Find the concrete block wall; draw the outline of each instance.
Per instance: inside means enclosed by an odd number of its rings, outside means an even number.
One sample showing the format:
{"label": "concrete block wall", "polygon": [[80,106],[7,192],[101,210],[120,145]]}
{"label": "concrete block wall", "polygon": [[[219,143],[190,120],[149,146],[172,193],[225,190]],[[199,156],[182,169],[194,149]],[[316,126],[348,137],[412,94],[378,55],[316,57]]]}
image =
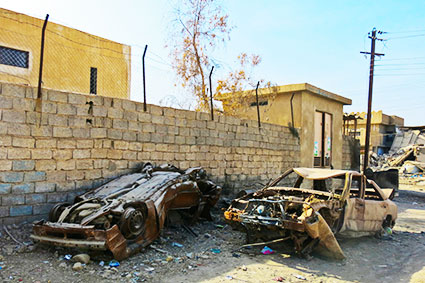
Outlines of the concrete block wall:
{"label": "concrete block wall", "polygon": [[299,165],[300,155],[299,140],[293,136],[286,127],[264,123],[260,130],[256,121],[238,119],[233,117],[217,116],[215,121],[210,121],[210,114],[148,105],[147,113],[143,111],[143,104],[128,100],[43,90],[41,103],[37,103],[35,88],[6,84],[0,84],[0,223],[28,221],[44,217],[56,202],[72,202],[75,195],[100,185],[117,176],[137,170],[143,162],[149,161],[159,164],[167,162],[183,168],[198,166],[204,167],[211,178],[226,188],[227,193],[236,192],[244,185],[263,182],[275,177],[288,168]]}

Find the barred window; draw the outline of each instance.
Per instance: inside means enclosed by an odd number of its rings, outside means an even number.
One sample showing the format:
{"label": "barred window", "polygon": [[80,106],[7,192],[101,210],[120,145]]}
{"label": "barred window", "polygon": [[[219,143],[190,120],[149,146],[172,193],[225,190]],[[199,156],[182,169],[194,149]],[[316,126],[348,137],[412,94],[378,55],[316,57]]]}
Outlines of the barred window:
{"label": "barred window", "polygon": [[90,94],[97,94],[97,68],[91,67],[90,72]]}
{"label": "barred window", "polygon": [[24,68],[28,68],[29,56],[29,52],[10,48],[6,47],[0,46],[0,64],[8,65],[18,67]]}

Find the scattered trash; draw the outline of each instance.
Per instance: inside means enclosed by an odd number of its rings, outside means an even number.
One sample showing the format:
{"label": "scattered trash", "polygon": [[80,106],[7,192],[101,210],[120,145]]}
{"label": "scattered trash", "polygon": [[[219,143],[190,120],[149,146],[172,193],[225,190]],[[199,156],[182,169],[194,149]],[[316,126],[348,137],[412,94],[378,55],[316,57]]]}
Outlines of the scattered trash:
{"label": "scattered trash", "polygon": [[72,259],[73,262],[79,262],[84,264],[88,264],[90,260],[90,256],[87,254],[79,254],[72,257]]}
{"label": "scattered trash", "polygon": [[221,253],[221,250],[218,248],[211,248],[210,252],[211,251],[213,253],[217,254]]}
{"label": "scattered trash", "polygon": [[115,260],[111,260],[109,263],[109,266],[112,267],[116,267],[120,266],[120,263],[119,262]]}
{"label": "scattered trash", "polygon": [[234,278],[232,276],[228,275],[227,274],[225,278],[228,280],[232,280]]}
{"label": "scattered trash", "polygon": [[0,270],[4,267],[0,266]]}
{"label": "scattered trash", "polygon": [[84,268],[82,263],[78,262],[77,262],[73,265],[72,269],[75,271],[80,271]]}
{"label": "scattered trash", "polygon": [[232,253],[232,256],[236,258],[240,258],[241,256],[241,255],[236,253]]}
{"label": "scattered trash", "polygon": [[387,265],[378,265],[379,268],[387,268],[389,266]]}
{"label": "scattered trash", "polygon": [[190,253],[186,253],[186,257],[187,257],[191,259],[195,256],[193,254],[191,251]]}
{"label": "scattered trash", "polygon": [[64,256],[64,259],[67,260],[71,260],[72,256],[73,255],[68,254]]}
{"label": "scattered trash", "polygon": [[173,242],[172,245],[173,247],[177,247],[181,248],[184,246],[182,244],[175,242]]}
{"label": "scattered trash", "polygon": [[99,264],[99,265],[103,267],[105,264],[105,262],[104,261],[100,261]]}
{"label": "scattered trash", "polygon": [[224,226],[220,224],[216,224],[216,227],[222,229],[224,228]]}
{"label": "scattered trash", "polygon": [[50,262],[46,260],[47,261],[43,261],[44,264],[48,264]]}
{"label": "scattered trash", "polygon": [[156,269],[152,267],[147,267],[146,266],[145,271],[150,272],[152,272]]}
{"label": "scattered trash", "polygon": [[154,245],[150,245],[151,248],[161,253],[167,254],[166,253],[168,252],[164,250],[159,248]]}
{"label": "scattered trash", "polygon": [[206,238],[211,238],[211,235],[207,233],[205,233],[204,236]]}
{"label": "scattered trash", "polygon": [[267,246],[264,246],[264,247],[261,251],[262,254],[266,255],[273,254],[274,252],[274,250],[273,250]]}
{"label": "scattered trash", "polygon": [[283,277],[279,276],[277,277],[276,277],[272,279],[273,281],[282,282],[285,280]]}
{"label": "scattered trash", "polygon": [[169,262],[173,261],[174,258],[171,256],[167,256],[166,258],[166,262]]}
{"label": "scattered trash", "polygon": [[244,264],[241,269],[244,271],[247,271],[247,268]]}
{"label": "scattered trash", "polygon": [[302,280],[306,280],[306,277],[303,276],[298,274],[294,274],[294,276],[298,279]]}

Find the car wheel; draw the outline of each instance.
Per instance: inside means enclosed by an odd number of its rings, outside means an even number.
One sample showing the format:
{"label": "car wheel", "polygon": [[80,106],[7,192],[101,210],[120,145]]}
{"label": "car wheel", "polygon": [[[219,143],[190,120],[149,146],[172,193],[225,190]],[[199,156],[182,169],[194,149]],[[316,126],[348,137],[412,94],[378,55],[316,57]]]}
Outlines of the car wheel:
{"label": "car wheel", "polygon": [[52,208],[49,213],[49,214],[48,218],[49,222],[56,222],[58,221],[60,216],[66,207],[70,205],[69,203],[59,203],[52,207]]}
{"label": "car wheel", "polygon": [[140,209],[131,207],[127,207],[129,208],[126,208],[122,215],[120,228],[121,232],[125,238],[130,239],[134,238],[141,234],[143,232],[144,228],[145,220],[145,216],[144,212]]}

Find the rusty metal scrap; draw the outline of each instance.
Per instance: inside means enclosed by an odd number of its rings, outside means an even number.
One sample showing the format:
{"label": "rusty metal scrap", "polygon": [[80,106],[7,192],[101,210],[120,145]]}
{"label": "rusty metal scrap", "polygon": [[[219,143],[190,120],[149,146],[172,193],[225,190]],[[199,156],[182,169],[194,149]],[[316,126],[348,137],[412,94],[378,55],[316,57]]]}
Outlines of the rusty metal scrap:
{"label": "rusty metal scrap", "polygon": [[[295,168],[287,171],[267,186],[258,191],[246,194],[234,200],[224,214],[227,221],[236,228],[246,232],[248,241],[259,239],[266,241],[273,239],[291,239],[296,252],[304,256],[314,250],[324,255],[342,260],[345,256],[335,237],[336,233],[351,236],[379,233],[385,227],[392,227],[397,217],[397,207],[390,199],[395,194],[393,189],[383,190],[372,181],[367,180],[365,176],[354,171],[302,168]],[[292,187],[284,187],[278,185],[295,173],[297,177],[295,183]],[[340,187],[333,185],[328,181],[337,179],[341,183]],[[308,188],[301,188],[304,182],[314,184]],[[366,187],[366,183],[372,186],[371,188]]]}
{"label": "rusty metal scrap", "polygon": [[201,168],[191,168],[183,170],[168,164],[155,167],[147,162],[141,172],[122,176],[106,184],[77,197],[73,204],[62,203],[54,206],[50,212],[48,221],[41,221],[34,224],[32,237],[34,241],[60,246],[85,248],[111,251],[116,259],[120,260],[140,250],[156,239],[164,225],[169,210],[188,210],[193,217],[192,222],[201,216],[211,220],[210,208],[214,206],[218,200],[222,189],[206,178],[206,172]]}

